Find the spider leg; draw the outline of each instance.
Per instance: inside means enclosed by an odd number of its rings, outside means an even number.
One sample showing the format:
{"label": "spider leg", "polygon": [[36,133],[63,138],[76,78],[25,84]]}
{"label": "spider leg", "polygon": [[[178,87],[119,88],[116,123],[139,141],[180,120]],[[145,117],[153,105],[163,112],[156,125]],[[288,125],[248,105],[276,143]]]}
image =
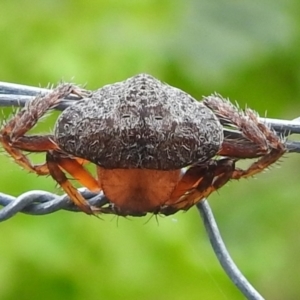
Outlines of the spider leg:
{"label": "spider leg", "polygon": [[[59,158],[58,153],[47,152],[46,156],[46,160],[49,172],[53,179],[58,183],[73,202],[76,205],[83,211],[88,214],[93,214],[93,211],[81,194],[78,191],[70,182],[63,171],[61,170],[59,162],[69,169],[72,169],[72,164],[70,164],[67,157],[65,162],[64,159]],[[74,161],[76,165],[76,160],[74,160]],[[77,165],[76,167],[73,169],[77,169]]]}
{"label": "spider leg", "polygon": [[[63,169],[84,186],[94,192],[99,192],[101,188],[98,182],[82,165],[88,161],[75,157],[70,157],[66,154],[61,152],[56,144],[52,141],[53,139],[51,135],[45,136],[24,136],[18,139],[14,144],[15,148],[11,147],[6,150],[15,160],[20,165],[28,170],[36,173],[39,175],[46,175],[50,174],[58,183],[69,196],[74,203],[80,207],[83,211],[90,214],[92,211],[88,206],[85,200],[77,190],[77,189],[72,186],[65,175],[62,170]],[[39,165],[34,165],[21,151],[38,152],[46,152],[46,163]]]}
{"label": "spider leg", "polygon": [[55,107],[59,103],[61,99],[74,92],[79,94],[81,90],[70,84],[61,84],[51,92],[45,95],[40,95],[28,102],[24,108],[22,109],[0,129],[0,142],[6,151],[14,160],[18,164],[27,170],[38,174],[39,175],[47,175],[49,172],[46,164],[38,165],[32,164],[28,158],[24,155],[22,151],[38,152],[42,152],[58,148],[51,135],[39,136],[24,136],[26,132],[33,128],[40,118],[47,112]]}
{"label": "spider leg", "polygon": [[72,93],[80,94],[80,89],[75,86],[71,84],[62,84],[46,95],[40,95],[36,97],[32,100],[26,103],[25,107],[20,110],[12,119],[7,122],[0,132],[2,136],[9,136],[11,142],[13,142],[30,130],[39,120],[42,117],[50,110],[59,104],[62,98],[66,97]]}
{"label": "spider leg", "polygon": [[225,158],[218,160],[210,160],[204,164],[191,166],[182,177],[172,194],[170,198],[161,209],[160,212],[166,215],[172,214],[179,210],[187,210],[195,204],[208,196],[213,192],[220,188],[230,180],[235,169],[234,160]]}
{"label": "spider leg", "polygon": [[[24,142],[24,148],[20,140],[17,141],[18,147],[16,147],[10,143],[6,136],[0,136],[0,142],[8,154],[13,158],[16,163],[26,170],[33,172],[39,175],[48,175],[49,171],[46,163],[42,164],[33,164],[27,156],[22,151],[40,152],[40,149],[52,149],[56,148],[55,144],[49,141],[48,137],[40,136],[36,141],[37,144],[33,143],[28,143],[25,137],[21,138]],[[34,149],[39,149],[35,151]]]}
{"label": "spider leg", "polygon": [[[95,192],[100,192],[101,188],[100,184],[83,166],[80,159],[65,157],[61,153],[57,152],[53,152],[55,153],[55,161],[59,166],[59,167],[63,169],[68,173],[82,185],[89,189],[90,191]],[[52,157],[54,157],[54,154],[52,154]]]}
{"label": "spider leg", "polygon": [[[6,123],[0,131],[0,142],[8,154],[20,165],[24,168],[39,175],[46,175],[50,174],[61,186],[75,204],[79,206],[85,212],[91,214],[92,210],[78,191],[69,181],[62,170],[65,170],[82,184],[92,191],[100,191],[101,189],[98,183],[88,171],[84,169],[82,165],[85,161],[79,158],[70,157],[66,154],[60,152],[59,146],[55,143],[53,135],[31,135],[27,136],[25,135],[47,112],[55,107],[63,98],[67,97],[71,92],[81,96],[83,91],[71,84],[61,84],[51,92],[45,95],[40,95],[27,103],[25,107],[21,110],[11,119]],[[34,165],[22,151],[33,152],[46,152],[46,163],[39,165]]]}
{"label": "spider leg", "polygon": [[[239,130],[243,135],[243,139],[237,140],[225,139],[217,155],[229,157],[222,159],[209,161],[205,164],[192,166],[183,176],[173,192],[169,201],[161,208],[160,212],[164,214],[171,214],[179,210],[186,210],[198,202],[207,197],[213,192],[220,188],[231,179],[238,179],[252,176],[260,172],[275,162],[286,152],[286,148],[281,138],[265,124],[260,122],[258,116],[254,111],[247,109],[243,112],[228,101],[216,95],[208,97],[204,99],[204,104],[214,111],[215,114],[223,125],[233,127]],[[259,158],[245,170],[235,167],[235,162],[240,159],[247,158]]]}
{"label": "spider leg", "polygon": [[246,170],[236,169],[232,175],[232,179],[238,179],[255,175],[275,162],[286,152],[286,148],[280,136],[276,135],[276,133],[265,124],[259,121],[257,113],[250,109],[246,109],[244,112],[240,110],[228,101],[216,96],[212,96],[205,98],[204,103],[213,110],[223,124],[236,127],[243,134],[244,138],[243,140],[235,140],[225,139],[221,148],[218,154],[224,156],[240,159],[247,158],[255,158],[259,157],[259,159],[255,162]]}
{"label": "spider leg", "polygon": [[57,150],[59,149],[58,145],[54,142],[54,136],[49,134],[45,135],[26,135],[19,138],[15,141],[13,143],[13,147],[28,152],[36,152],[34,153],[41,152],[45,152],[51,150]]}

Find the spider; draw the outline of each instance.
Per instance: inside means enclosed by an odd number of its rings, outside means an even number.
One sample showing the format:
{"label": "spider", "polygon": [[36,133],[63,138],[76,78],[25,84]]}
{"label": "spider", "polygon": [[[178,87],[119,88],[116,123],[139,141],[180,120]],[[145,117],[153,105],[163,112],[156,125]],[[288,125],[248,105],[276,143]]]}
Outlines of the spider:
{"label": "spider", "polygon": [[[242,111],[217,94],[205,98],[200,103],[183,91],[163,83],[148,74],[139,74],[124,81],[105,86],[93,92],[89,92],[71,84],[61,84],[47,94],[40,95],[30,101],[0,129],[0,143],[12,158],[25,169],[40,175],[51,175],[79,208],[88,214],[109,213],[120,215],[142,216],[148,213],[169,215],[181,210],[187,210],[231,180],[252,176],[260,172],[278,160],[286,151],[283,140],[266,125],[259,120],[257,113],[249,109]],[[45,114],[71,93],[80,96],[80,99],[63,111],[57,120],[52,134],[40,135],[25,135]],[[108,206],[98,208],[90,206],[67,178],[66,173],[78,180],[80,184],[95,192],[102,191],[109,201]],[[45,152],[45,163],[39,165],[33,164],[23,152]],[[237,160],[255,157],[257,160],[244,170],[235,166]],[[223,126],[233,128],[241,133],[241,139],[234,139],[229,136],[224,137]],[[87,162],[95,163],[97,172],[97,179],[84,167]]]}

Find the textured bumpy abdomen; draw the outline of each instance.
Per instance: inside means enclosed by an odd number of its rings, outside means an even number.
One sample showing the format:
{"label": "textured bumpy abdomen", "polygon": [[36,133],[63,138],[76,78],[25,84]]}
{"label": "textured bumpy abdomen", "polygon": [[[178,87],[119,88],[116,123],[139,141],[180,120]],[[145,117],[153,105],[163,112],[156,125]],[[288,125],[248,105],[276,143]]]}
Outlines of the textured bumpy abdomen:
{"label": "textured bumpy abdomen", "polygon": [[67,152],[76,156],[84,158],[98,165],[108,169],[123,168],[141,168],[166,170],[179,169],[197,162],[205,161],[215,155],[221,144],[223,137],[222,127],[212,112],[207,107],[179,89],[164,84],[149,75],[141,74],[122,82],[106,86],[94,92],[90,98],[82,100],[65,110],[58,119],[55,131],[55,137],[60,147]]}

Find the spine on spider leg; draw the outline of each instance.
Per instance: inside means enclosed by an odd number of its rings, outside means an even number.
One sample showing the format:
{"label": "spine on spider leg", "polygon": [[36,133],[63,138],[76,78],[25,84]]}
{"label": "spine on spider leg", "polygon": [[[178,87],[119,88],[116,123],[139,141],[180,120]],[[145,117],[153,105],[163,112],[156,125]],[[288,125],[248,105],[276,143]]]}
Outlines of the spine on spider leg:
{"label": "spine on spider leg", "polygon": [[266,124],[260,120],[258,114],[254,111],[248,108],[243,111],[239,109],[227,100],[218,95],[213,95],[204,99],[204,104],[210,108],[220,120],[221,123],[226,126],[233,127],[241,133],[242,138],[236,141],[234,141],[228,136],[224,138],[223,144],[218,154],[229,157],[235,157],[236,159],[257,158],[259,159],[253,163],[245,170],[237,169],[233,172],[232,179],[238,179],[252,176],[267,168],[281,158],[286,151],[286,146],[282,137],[278,136],[275,131]]}
{"label": "spine on spider leg", "polygon": [[217,94],[214,94],[210,96],[204,97],[203,102],[206,106],[212,110],[217,116],[222,124],[223,125],[231,125],[236,124],[236,127],[240,125],[241,119],[240,121],[241,112],[238,106],[234,106],[228,99],[224,99],[221,95]]}

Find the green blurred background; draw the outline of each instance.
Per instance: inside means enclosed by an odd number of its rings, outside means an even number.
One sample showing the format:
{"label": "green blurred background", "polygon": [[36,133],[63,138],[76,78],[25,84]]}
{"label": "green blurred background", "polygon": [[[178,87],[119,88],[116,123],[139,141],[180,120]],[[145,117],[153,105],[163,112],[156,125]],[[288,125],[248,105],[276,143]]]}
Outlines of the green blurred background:
{"label": "green blurred background", "polygon": [[[241,107],[250,106],[263,115],[267,112],[269,117],[292,119],[300,115],[300,2],[296,0],[225,1],[179,0],[78,1],[58,0],[30,1],[3,0],[0,6],[0,81],[42,86],[62,80],[85,84],[92,90],[108,83],[119,81],[141,72],[145,72],[182,89],[199,99],[216,91],[226,97],[238,101]],[[0,245],[0,299],[221,299],[244,299],[223,272],[213,253],[196,208],[168,217],[120,218],[105,215],[102,220],[79,213],[60,212],[42,217],[35,217],[20,214],[1,224]],[[225,241],[234,260],[246,276],[267,299],[300,299],[299,269],[300,235],[299,172],[300,156],[287,154],[278,165],[252,179],[231,183],[209,198]],[[39,189],[60,193],[52,179],[39,177],[22,170],[3,153],[0,157],[0,191],[16,196],[28,190]],[[51,131],[55,116],[42,124],[39,132]],[[9,110],[4,110],[4,118],[8,118]]]}

